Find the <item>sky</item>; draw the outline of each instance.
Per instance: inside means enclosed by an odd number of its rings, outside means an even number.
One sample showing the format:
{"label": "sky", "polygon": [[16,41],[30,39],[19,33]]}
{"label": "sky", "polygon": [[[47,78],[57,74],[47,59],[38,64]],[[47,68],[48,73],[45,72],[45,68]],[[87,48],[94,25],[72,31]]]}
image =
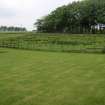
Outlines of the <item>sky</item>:
{"label": "sky", "polygon": [[52,11],[56,9],[56,8],[60,6],[65,5],[73,1],[79,1],[77,0],[0,0],[0,27],[1,25],[12,26],[26,27],[28,30],[32,30],[34,29],[33,25],[36,21],[38,19],[48,14]]}

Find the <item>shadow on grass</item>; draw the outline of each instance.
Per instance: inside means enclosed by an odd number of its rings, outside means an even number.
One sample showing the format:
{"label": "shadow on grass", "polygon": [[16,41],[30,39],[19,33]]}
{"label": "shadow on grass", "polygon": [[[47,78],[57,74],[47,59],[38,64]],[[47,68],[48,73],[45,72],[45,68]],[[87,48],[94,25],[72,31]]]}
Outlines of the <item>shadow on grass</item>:
{"label": "shadow on grass", "polygon": [[2,53],[8,53],[8,51],[0,51],[0,55]]}

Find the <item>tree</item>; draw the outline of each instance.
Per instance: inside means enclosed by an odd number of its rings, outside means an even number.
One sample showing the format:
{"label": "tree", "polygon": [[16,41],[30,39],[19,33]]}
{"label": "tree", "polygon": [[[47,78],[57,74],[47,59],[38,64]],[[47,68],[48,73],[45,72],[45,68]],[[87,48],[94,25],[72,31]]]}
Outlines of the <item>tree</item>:
{"label": "tree", "polygon": [[22,27],[17,27],[11,26],[9,27],[5,26],[1,26],[0,29],[1,32],[7,32],[5,31],[10,32],[16,32],[14,31],[18,32],[21,31],[19,32],[23,32],[27,31],[26,28]]}
{"label": "tree", "polygon": [[36,23],[35,24],[37,28],[37,31],[42,32],[62,32],[79,33],[89,33],[93,32],[91,30],[92,28],[90,27],[97,25],[99,23],[101,23],[105,24],[105,0],[83,0],[85,1],[76,2],[72,2],[72,3],[65,6],[65,5],[61,7],[60,7],[53,11],[49,14],[43,18],[42,19],[38,19]]}

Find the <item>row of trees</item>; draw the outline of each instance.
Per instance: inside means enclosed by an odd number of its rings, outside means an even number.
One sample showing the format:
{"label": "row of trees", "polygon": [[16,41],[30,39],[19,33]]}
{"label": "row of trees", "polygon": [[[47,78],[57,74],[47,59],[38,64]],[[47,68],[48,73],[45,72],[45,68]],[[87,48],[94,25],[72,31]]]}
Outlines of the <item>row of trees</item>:
{"label": "row of trees", "polygon": [[[98,24],[105,24],[105,0],[82,0],[84,1],[74,2],[73,2],[65,6],[65,5],[61,7],[58,8],[46,16],[44,16],[43,18],[36,20],[38,21],[34,24],[37,28],[37,31],[40,32],[61,32],[78,33],[96,33],[97,30],[95,26]],[[102,31],[101,29],[100,31]]]}
{"label": "row of trees", "polygon": [[22,27],[17,27],[11,26],[9,27],[5,26],[1,26],[0,29],[1,32],[23,32],[27,31],[26,28]]}

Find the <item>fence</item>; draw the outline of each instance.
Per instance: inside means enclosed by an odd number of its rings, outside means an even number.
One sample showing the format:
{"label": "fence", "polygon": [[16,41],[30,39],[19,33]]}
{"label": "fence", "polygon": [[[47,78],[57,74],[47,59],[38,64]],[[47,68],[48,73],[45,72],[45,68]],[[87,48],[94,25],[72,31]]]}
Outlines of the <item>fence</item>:
{"label": "fence", "polygon": [[80,40],[78,41],[75,40],[71,41],[62,41],[57,39],[55,40],[56,39],[50,40],[52,39],[48,40],[50,39],[43,39],[39,38],[39,39],[31,37],[26,37],[28,38],[22,37],[16,37],[18,38],[14,38],[4,39],[0,40],[0,47],[5,48],[11,48],[20,49],[35,50],[53,51],[68,52],[75,52],[90,53],[105,53],[105,49],[104,44],[102,45],[97,45],[97,43],[93,41],[87,42],[89,41],[84,42],[86,41],[81,42]]}

